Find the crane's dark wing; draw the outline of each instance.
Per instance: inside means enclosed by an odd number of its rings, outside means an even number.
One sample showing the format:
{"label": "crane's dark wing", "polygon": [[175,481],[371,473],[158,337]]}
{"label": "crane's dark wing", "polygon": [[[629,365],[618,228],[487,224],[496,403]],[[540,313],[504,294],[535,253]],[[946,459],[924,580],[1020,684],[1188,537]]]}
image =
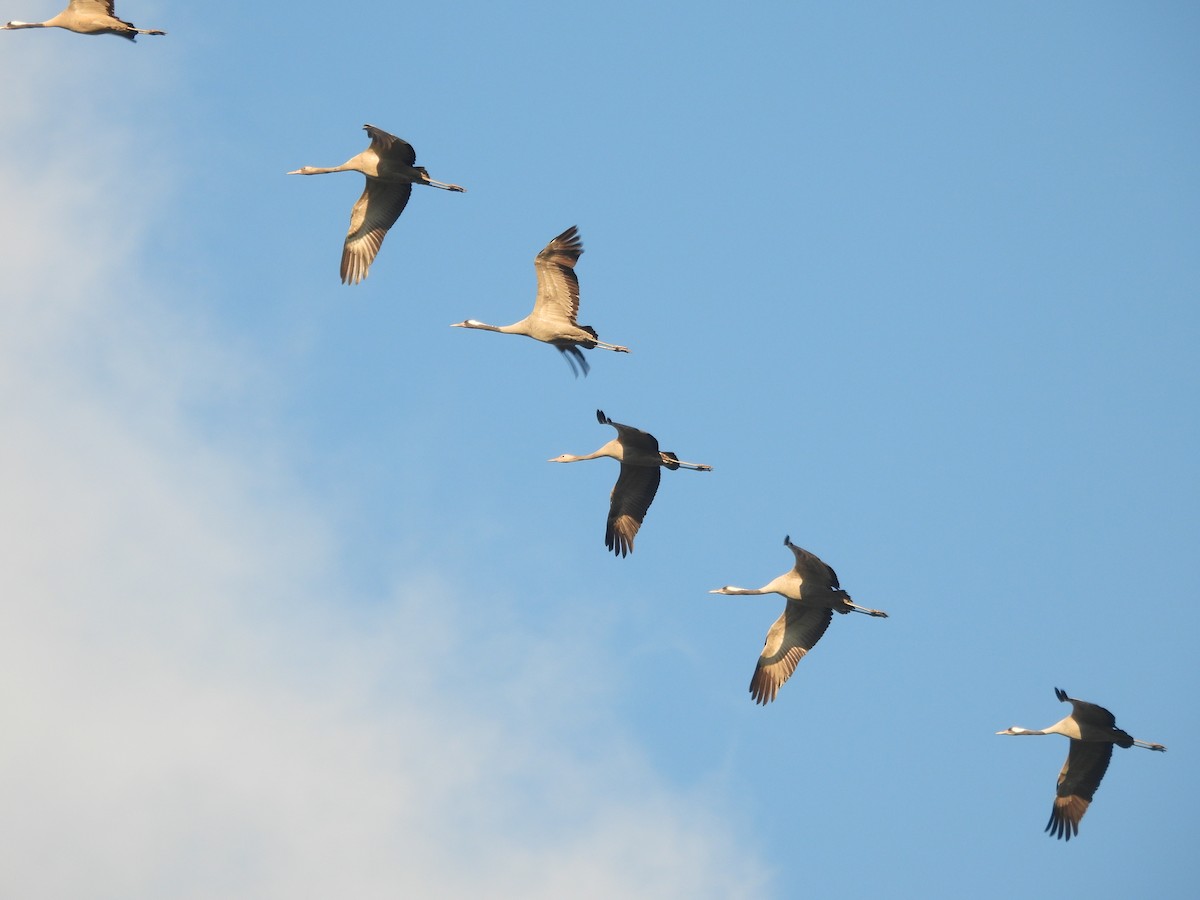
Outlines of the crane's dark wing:
{"label": "crane's dark wing", "polygon": [[384,182],[368,177],[364,191],[352,210],[350,226],[345,242],[340,271],[342,283],[358,283],[367,276],[370,265],[377,254],[387,232],[403,211],[411,194],[412,185]]}
{"label": "crane's dark wing", "polygon": [[363,127],[371,139],[371,146],[380,157],[386,157],[391,160],[409,166],[414,166],[416,158],[415,150],[408,142],[367,123]]}
{"label": "crane's dark wing", "polygon": [[1069,697],[1066,692],[1056,687],[1055,692],[1057,698],[1062,702],[1068,702],[1072,704],[1073,710],[1073,717],[1079,722],[1096,726],[1102,728],[1116,728],[1115,717],[1108,709],[1095,704]]}
{"label": "crane's dark wing", "polygon": [[790,536],[785,536],[785,543],[792,551],[795,557],[795,571],[800,575],[802,583],[817,587],[823,586],[840,589],[840,585],[835,571],[814,554],[791,543]]}
{"label": "crane's dark wing", "polygon": [[641,466],[622,463],[619,477],[612,491],[605,539],[606,547],[622,557],[633,551],[634,538],[654,498],[661,479],[661,469],[656,466]]}
{"label": "crane's dark wing", "polygon": [[572,226],[550,242],[535,258],[535,268],[537,279],[537,293],[533,312],[534,316],[566,320],[575,326],[579,305],[579,287],[574,267],[584,249],[576,227]]}
{"label": "crane's dark wing", "polygon": [[774,700],[780,688],[794,672],[797,664],[824,634],[832,619],[833,611],[827,607],[816,607],[789,600],[785,610],[769,629],[749,690],[756,703],[763,705]]}
{"label": "crane's dark wing", "polygon": [[1077,835],[1079,823],[1086,811],[1108,767],[1113,751],[1113,744],[1105,742],[1088,742],[1071,739],[1068,757],[1058,777],[1057,795],[1045,830],[1057,838],[1069,840],[1073,835]]}
{"label": "crane's dark wing", "polygon": [[597,418],[600,423],[611,425],[617,430],[619,439],[624,447],[650,455],[658,455],[660,451],[657,439],[652,435],[642,430],[615,422],[606,416],[601,410],[597,410]]}

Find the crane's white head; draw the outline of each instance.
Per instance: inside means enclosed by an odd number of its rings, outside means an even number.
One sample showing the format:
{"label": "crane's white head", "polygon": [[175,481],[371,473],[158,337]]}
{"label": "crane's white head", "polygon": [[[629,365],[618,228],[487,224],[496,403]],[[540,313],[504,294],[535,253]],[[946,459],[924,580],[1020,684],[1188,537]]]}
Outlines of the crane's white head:
{"label": "crane's white head", "polygon": [[995,733],[998,735],[1041,735],[1046,732],[1023,728],[1019,726],[1012,726],[1007,729]]}

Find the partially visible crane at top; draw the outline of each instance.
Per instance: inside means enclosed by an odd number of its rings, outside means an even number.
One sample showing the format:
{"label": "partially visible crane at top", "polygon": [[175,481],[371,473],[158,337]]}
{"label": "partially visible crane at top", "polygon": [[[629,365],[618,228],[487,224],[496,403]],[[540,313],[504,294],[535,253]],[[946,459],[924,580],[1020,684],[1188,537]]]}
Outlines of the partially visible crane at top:
{"label": "partially visible crane at top", "polygon": [[39,23],[9,21],[0,30],[13,30],[31,28],[56,27],[86,35],[111,34],[134,41],[138,34],[153,35],[165,35],[166,31],[139,29],[129,22],[116,18],[114,12],[114,0],[70,0],[67,8],[50,19]]}

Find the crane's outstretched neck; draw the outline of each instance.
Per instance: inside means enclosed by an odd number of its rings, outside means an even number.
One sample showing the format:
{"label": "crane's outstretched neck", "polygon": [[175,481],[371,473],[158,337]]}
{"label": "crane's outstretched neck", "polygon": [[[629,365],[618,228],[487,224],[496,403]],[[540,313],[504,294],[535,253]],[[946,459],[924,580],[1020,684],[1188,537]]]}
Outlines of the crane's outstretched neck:
{"label": "crane's outstretched neck", "polygon": [[721,588],[709,591],[708,593],[728,595],[761,595],[773,592],[764,588],[758,589],[749,589],[733,586],[726,586]]}
{"label": "crane's outstretched neck", "polygon": [[345,171],[349,171],[345,165],[336,167],[318,167],[304,166],[299,169],[288,172],[289,175],[295,174],[306,175],[325,174]]}
{"label": "crane's outstretched neck", "polygon": [[604,457],[621,458],[612,453],[609,444],[590,454],[580,456],[569,454],[564,454],[547,461],[563,463],[590,460]]}
{"label": "crane's outstretched neck", "polygon": [[477,320],[469,319],[459,323],[451,323],[450,327],[461,327],[486,330],[501,332],[504,330],[502,327],[488,324]]}
{"label": "crane's outstretched neck", "polygon": [[39,28],[48,27],[43,23],[32,23],[17,21],[13,20],[5,24],[0,30],[14,30],[28,28]]}

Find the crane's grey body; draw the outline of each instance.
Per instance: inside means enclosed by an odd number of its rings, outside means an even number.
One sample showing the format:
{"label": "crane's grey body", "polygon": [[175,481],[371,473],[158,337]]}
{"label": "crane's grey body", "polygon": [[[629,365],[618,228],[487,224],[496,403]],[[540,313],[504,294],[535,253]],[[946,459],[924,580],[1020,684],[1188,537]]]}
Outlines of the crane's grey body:
{"label": "crane's grey body", "polygon": [[785,536],[784,544],[794,553],[795,567],[758,589],[748,589],[728,585],[709,592],[728,595],[758,595],[774,593],[785,597],[788,601],[784,611],[769,630],[751,682],[749,690],[755,702],[763,706],[775,699],[781,687],[793,673],[798,663],[824,634],[832,619],[833,611],[843,614],[858,612],[877,617],[888,617],[886,612],[858,606],[851,601],[850,595],[841,588],[835,571],[815,555],[795,545]]}
{"label": "crane's grey body", "polygon": [[431,180],[425,168],[415,165],[416,152],[409,143],[374,126],[368,124],[363,126],[371,138],[371,146],[340,166],[326,168],[306,166],[286,174],[314,175],[348,171],[361,172],[366,178],[365,189],[352,210],[350,226],[344,244],[340,270],[342,283],[358,283],[366,277],[388,231],[397,220],[408,202],[413,184],[422,184],[450,191],[465,192],[465,187]]}
{"label": "crane's grey body", "polygon": [[1062,702],[1069,702],[1073,706],[1071,714],[1045,729],[1035,730],[1014,726],[996,734],[1017,736],[1059,734],[1071,739],[1068,757],[1059,774],[1055,800],[1045,831],[1060,839],[1068,840],[1078,833],[1078,827],[1109,765],[1114,745],[1126,748],[1137,746],[1156,751],[1166,751],[1165,746],[1136,739],[1116,726],[1114,715],[1102,706],[1069,697],[1062,689],[1055,688],[1056,697]]}
{"label": "crane's grey body", "polygon": [[165,35],[166,31],[139,29],[131,23],[117,18],[114,13],[114,0],[70,0],[67,8],[50,19],[39,23],[12,21],[3,26],[0,30],[9,30],[56,27],[86,35],[114,35],[134,41],[138,34],[153,35]]}
{"label": "crane's grey body", "polygon": [[579,286],[574,268],[584,248],[576,226],[572,226],[552,240],[534,259],[537,278],[537,293],[533,310],[527,317],[511,325],[495,326],[471,318],[451,326],[522,335],[555,346],[568,361],[576,375],[581,371],[586,377],[590,366],[579,348],[590,349],[598,348],[628,353],[628,348],[600,341],[594,327],[578,324]]}
{"label": "crane's grey body", "polygon": [[656,437],[639,429],[613,422],[600,409],[596,413],[598,422],[614,426],[619,436],[591,454],[580,456],[565,454],[548,461],[555,462],[572,462],[607,457],[618,460],[621,464],[619,477],[611,493],[605,540],[606,547],[615,554],[623,557],[633,550],[634,537],[638,531],[659,486],[662,467],[673,469],[683,468],[700,471],[711,471],[711,466],[680,461],[673,453],[660,450]]}

